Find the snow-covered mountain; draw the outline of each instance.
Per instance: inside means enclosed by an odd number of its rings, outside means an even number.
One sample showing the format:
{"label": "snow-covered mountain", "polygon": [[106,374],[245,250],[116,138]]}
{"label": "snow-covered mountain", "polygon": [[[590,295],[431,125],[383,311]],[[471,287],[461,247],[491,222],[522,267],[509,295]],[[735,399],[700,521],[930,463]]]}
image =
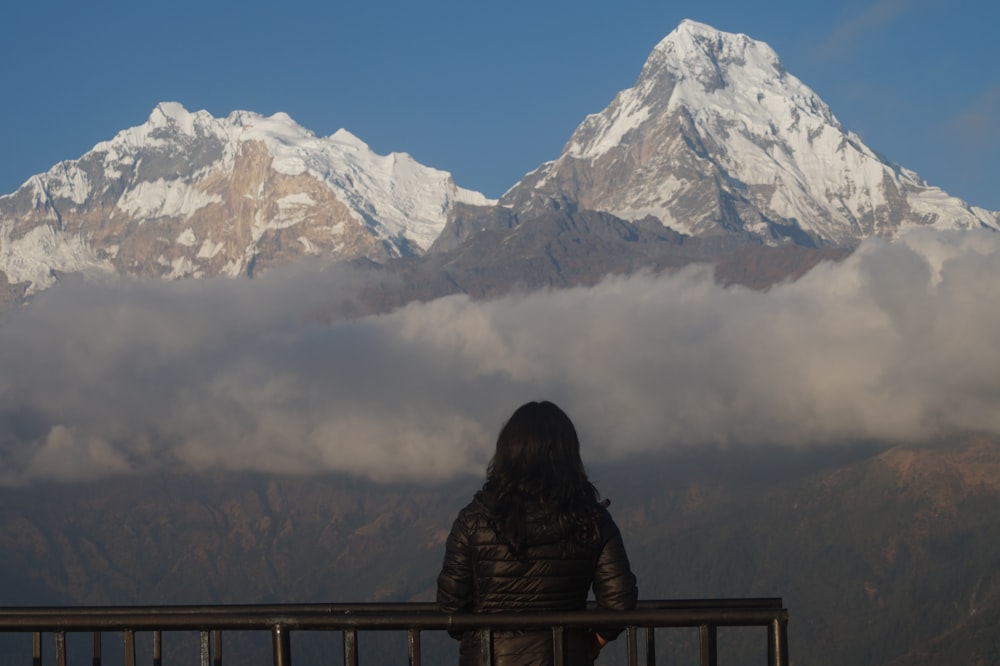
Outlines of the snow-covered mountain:
{"label": "snow-covered mountain", "polygon": [[542,165],[505,194],[501,202],[518,210],[529,210],[551,200],[571,200],[582,208],[603,211],[633,222],[651,216],[679,232],[697,236],[739,233],[769,244],[854,245],[869,235],[891,236],[911,225],[964,229],[1000,226],[998,213],[972,207],[921,180],[915,173],[885,160],[839,123],[827,105],[808,87],[785,70],[773,49],[742,34],[728,34],[686,19],[654,48],[634,86],[619,93],[604,111],[587,117],[573,134],[557,160]]}
{"label": "snow-covered mountain", "polygon": [[448,173],[419,164],[406,154],[377,155],[362,141],[343,129],[328,137],[318,137],[281,112],[270,117],[239,110],[220,120],[203,111],[191,113],[176,103],[160,103],[143,125],[122,131],[110,141],[100,143],[78,160],[66,161],[30,179],[12,195],[0,197],[0,270],[11,284],[25,284],[29,293],[48,287],[59,273],[98,270],[169,278],[248,274],[264,266],[313,254],[343,259],[366,258],[381,262],[393,256],[422,254],[439,234],[454,203],[491,204],[483,195],[457,187]]}
{"label": "snow-covered mountain", "polygon": [[[456,186],[448,173],[421,165],[405,154],[377,155],[345,129],[320,138],[281,113],[268,117],[240,110],[222,119],[169,102],[158,105],[143,125],[123,131],[77,160],[62,162],[0,199],[0,306],[50,286],[61,273],[94,271],[165,278],[243,275],[310,255],[398,264],[433,283],[433,272],[447,273],[442,290],[497,274],[510,283],[565,284],[598,280],[604,273],[716,259],[735,248],[768,246],[852,248],[867,236],[893,236],[909,227],[928,225],[945,229],[1000,228],[1000,213],[972,207],[874,152],[842,125],[814,92],[784,69],[772,48],[741,34],[724,33],[694,21],[684,21],[654,48],[634,86],[620,92],[606,109],[583,120],[557,158],[528,174],[497,202]],[[522,280],[526,260],[540,256],[532,281]],[[479,292],[492,294],[497,285],[476,284]],[[421,258],[418,262],[392,262],[396,257]]]}

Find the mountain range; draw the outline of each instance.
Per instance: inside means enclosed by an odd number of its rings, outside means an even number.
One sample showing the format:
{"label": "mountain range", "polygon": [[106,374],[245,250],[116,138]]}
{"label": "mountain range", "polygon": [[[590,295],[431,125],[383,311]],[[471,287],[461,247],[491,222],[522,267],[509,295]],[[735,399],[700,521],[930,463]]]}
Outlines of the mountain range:
{"label": "mountain range", "polygon": [[[1000,213],[974,207],[922,181],[917,175],[877,154],[841,124],[813,91],[784,69],[776,53],[764,43],[685,20],[653,49],[635,85],[619,93],[604,111],[584,118],[558,157],[527,174],[497,201],[459,187],[448,173],[419,164],[406,154],[377,155],[346,129],[320,138],[282,113],[267,117],[239,110],[222,119],[172,103],[159,103],[144,124],[123,131],[78,159],[61,162],[0,200],[0,301],[17,302],[51,286],[66,274],[115,275],[170,279],[245,275],[310,257],[387,266],[419,281],[422,288],[388,301],[460,291],[482,294],[510,287],[594,282],[605,274],[751,254],[732,274],[739,277],[761,252],[790,247],[825,251],[806,261],[798,250],[790,265],[768,278],[744,278],[761,284],[799,273],[818,259],[841,256],[869,236],[892,237],[915,226],[947,229],[1000,228]],[[485,261],[496,269],[486,277],[477,269]]]}

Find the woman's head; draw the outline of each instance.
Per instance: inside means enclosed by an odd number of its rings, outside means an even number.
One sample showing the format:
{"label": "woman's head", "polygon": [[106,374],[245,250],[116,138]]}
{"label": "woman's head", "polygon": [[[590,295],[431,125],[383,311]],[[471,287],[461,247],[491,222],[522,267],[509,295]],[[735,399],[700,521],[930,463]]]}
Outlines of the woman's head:
{"label": "woman's head", "polygon": [[561,487],[578,490],[583,483],[589,485],[581,458],[579,440],[573,423],[559,407],[548,401],[526,403],[516,410],[500,431],[494,456],[488,468],[487,481],[495,480],[502,486],[518,488],[520,492],[540,499]]}
{"label": "woman's head", "polygon": [[598,499],[597,491],[587,477],[580,454],[580,442],[572,422],[563,410],[548,401],[529,403],[519,406],[500,430],[496,450],[486,472],[486,487],[492,489],[502,501],[513,500],[517,503],[540,504],[553,511],[574,511],[596,503]]}
{"label": "woman's head", "polygon": [[551,402],[530,402],[518,408],[503,427],[498,438],[495,454],[489,465],[484,489],[492,496],[496,530],[517,557],[523,556],[530,541],[527,524],[529,515],[545,515],[546,530],[579,542],[589,542],[596,538],[599,494],[588,478],[580,454],[580,443],[573,423],[563,411]]}

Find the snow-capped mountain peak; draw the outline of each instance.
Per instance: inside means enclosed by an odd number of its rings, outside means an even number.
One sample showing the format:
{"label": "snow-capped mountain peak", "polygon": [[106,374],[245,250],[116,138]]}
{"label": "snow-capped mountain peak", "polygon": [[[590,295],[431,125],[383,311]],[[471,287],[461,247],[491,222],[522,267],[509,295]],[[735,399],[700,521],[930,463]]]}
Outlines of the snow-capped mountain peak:
{"label": "snow-capped mountain peak", "polygon": [[197,120],[203,122],[211,117],[205,112],[200,112],[200,115],[188,112],[181,104],[174,102],[161,102],[154,109],[144,125],[149,128],[178,128],[182,133],[191,135],[195,133],[194,127]]}
{"label": "snow-capped mountain peak", "polygon": [[983,213],[923,182],[915,173],[884,160],[839,123],[827,105],[806,85],[787,71],[772,48],[743,34],[726,33],[687,19],[654,47],[633,87],[621,91],[605,110],[586,117],[570,138],[559,158],[529,174],[501,200],[507,205],[530,205],[540,198],[569,198],[583,206],[634,221],[650,216],[683,233],[695,235],[740,233],[770,244],[855,244],[871,234],[891,236],[907,225],[932,225],[949,228],[998,227],[997,214]]}
{"label": "snow-capped mountain peak", "polygon": [[[79,159],[59,163],[47,173],[33,177],[15,193],[0,198],[0,269],[11,283],[31,283],[29,293],[52,283],[54,273],[100,269],[172,278],[220,274],[237,276],[298,255],[324,255],[340,259],[364,257],[378,262],[397,255],[422,254],[440,234],[455,203],[491,204],[484,195],[458,187],[447,172],[422,165],[405,153],[376,154],[362,140],[342,128],[325,139],[298,124],[286,112],[265,116],[247,111],[235,111],[220,119],[203,110],[190,112],[177,102],[158,103],[143,124],[123,130]],[[41,236],[34,230],[48,228]]]}
{"label": "snow-capped mountain peak", "polygon": [[[653,72],[661,65],[670,68],[676,75],[702,78],[706,74],[723,75],[722,69],[735,65],[758,70],[780,69],[780,61],[777,54],[765,43],[754,40],[742,33],[736,34],[724,33],[706,24],[686,19],[676,28],[655,46],[642,73]],[[713,76],[710,80],[720,82]]]}

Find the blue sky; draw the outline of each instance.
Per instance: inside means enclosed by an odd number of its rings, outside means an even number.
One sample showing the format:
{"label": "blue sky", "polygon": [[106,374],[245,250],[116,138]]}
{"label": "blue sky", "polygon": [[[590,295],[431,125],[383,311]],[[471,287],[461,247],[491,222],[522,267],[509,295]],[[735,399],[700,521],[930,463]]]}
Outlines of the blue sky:
{"label": "blue sky", "polygon": [[22,2],[5,10],[0,35],[0,194],[14,191],[24,180],[64,159],[74,159],[122,129],[142,123],[159,101],[174,101],[221,117],[238,108],[269,114],[282,111],[321,136],[345,127],[380,153],[406,151],[425,164],[450,171],[460,185],[496,197],[539,163],[554,158],[585,115],[602,110],[618,91],[633,84],[649,51],[685,17],[731,32],[741,32],[772,45],[789,71],[816,91],[846,127],[858,133],[869,146],[971,204],[1000,211],[1000,40],[996,39],[1000,5],[992,0],[848,0],[838,3],[622,0],[612,2],[541,0],[482,3],[445,0],[361,2],[287,0],[283,3],[173,0],[168,3],[55,1]]}

